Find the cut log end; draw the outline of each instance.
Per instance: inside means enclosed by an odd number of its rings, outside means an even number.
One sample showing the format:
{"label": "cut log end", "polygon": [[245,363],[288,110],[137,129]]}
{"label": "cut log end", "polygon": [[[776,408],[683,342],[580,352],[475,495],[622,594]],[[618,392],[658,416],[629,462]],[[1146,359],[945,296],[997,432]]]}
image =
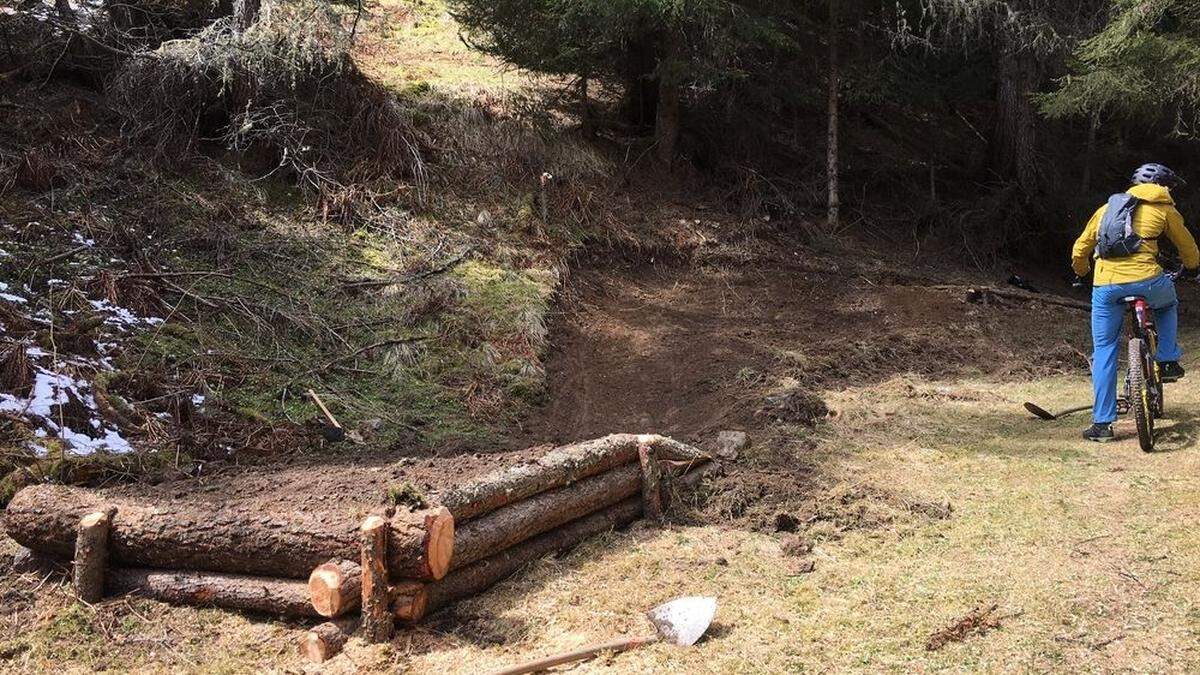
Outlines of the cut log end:
{"label": "cut log end", "polygon": [[415,582],[405,582],[392,587],[391,591],[392,599],[392,612],[396,619],[407,622],[416,622],[421,620],[428,610],[429,596],[427,585]]}
{"label": "cut log end", "polygon": [[308,587],[313,606],[317,613],[326,617],[337,617],[358,607],[361,600],[361,569],[357,563],[350,561],[330,561],[315,568],[309,578]]}
{"label": "cut log end", "polygon": [[431,579],[438,580],[443,579],[449,571],[453,555],[455,531],[455,520],[447,508],[438,508],[430,515],[428,523],[429,540],[428,547],[428,562]]}
{"label": "cut log end", "polygon": [[356,617],[319,624],[305,633],[301,638],[298,644],[298,650],[301,658],[308,662],[317,664],[325,662],[340,653],[352,634],[358,629],[360,619]]}

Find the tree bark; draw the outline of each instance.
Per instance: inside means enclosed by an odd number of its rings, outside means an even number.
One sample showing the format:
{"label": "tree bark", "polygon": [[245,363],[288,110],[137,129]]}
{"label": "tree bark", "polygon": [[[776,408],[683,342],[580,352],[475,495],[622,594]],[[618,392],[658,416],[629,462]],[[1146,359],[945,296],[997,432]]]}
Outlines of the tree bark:
{"label": "tree bark", "polygon": [[675,156],[681,121],[681,95],[679,51],[678,38],[669,31],[664,41],[664,52],[658,67],[658,96],[655,121],[655,149],[658,160],[666,165],[670,165]]}
{"label": "tree bark", "polygon": [[349,617],[349,618],[326,622],[316,626],[303,635],[298,646],[299,653],[304,660],[313,663],[322,663],[332,658],[342,651],[344,646],[354,632],[358,630],[360,623],[359,617]]}
{"label": "tree bark", "polygon": [[543,493],[496,511],[486,516],[467,523],[460,529],[452,569],[459,569],[563,524],[609,506],[638,493],[642,483],[641,472],[638,464],[629,464],[611,471],[585,479],[576,484]]}
{"label": "tree bark", "polygon": [[597,439],[577,443],[556,448],[535,461],[497,471],[438,495],[436,501],[450,510],[458,523],[478,517],[550,489],[559,488],[637,460],[639,443],[649,443],[659,457],[682,460],[707,457],[703,453],[690,446],[666,437],[655,435],[614,434]]}
{"label": "tree bark", "polygon": [[441,581],[428,585],[428,611],[433,612],[452,603],[479,593],[525,566],[549,554],[570,548],[594,536],[630,524],[640,515],[642,506],[640,498],[632,497],[601,511],[576,520],[562,527],[534,538],[451,573]]}
{"label": "tree bark", "polygon": [[379,516],[371,516],[366,519],[361,527],[361,574],[362,616],[364,637],[370,642],[378,643],[390,640],[394,625],[394,620],[390,610],[389,589],[386,558],[388,549],[387,537],[389,528],[386,520]]}
{"label": "tree bark", "polygon": [[840,86],[838,37],[839,27],[837,8],[837,0],[829,0],[828,28],[829,42],[828,62],[827,139],[827,226],[831,230],[837,227],[840,221],[839,163],[839,92]]}
{"label": "tree bark", "polygon": [[654,455],[652,446],[648,444],[640,444],[638,448],[642,482],[642,488],[643,512],[647,518],[661,524],[664,516],[661,488],[661,469]]}
{"label": "tree bark", "polygon": [[[110,553],[112,560],[126,565],[202,570],[306,579],[315,567],[331,559],[356,559],[359,555],[359,537],[351,515],[338,512],[270,514],[234,502],[208,508],[168,503],[158,506],[118,500],[111,530]],[[75,527],[80,517],[108,505],[98,495],[85,489],[40,484],[23,489],[9,503],[5,524],[10,537],[28,548],[61,557],[72,556],[75,543]],[[401,511],[391,519],[389,562],[392,578],[441,579],[449,568],[454,536],[454,519],[444,507],[415,512]]]}
{"label": "tree bark", "polygon": [[110,595],[137,594],[167,603],[200,606],[214,606],[229,609],[258,612],[281,616],[319,617],[311,605],[306,582],[297,580],[206,572],[174,571],[143,568],[110,568],[106,576],[106,589]]}
{"label": "tree bark", "polygon": [[1019,38],[1006,32],[1001,38],[997,62],[997,113],[992,142],[993,167],[999,176],[1016,182],[1027,197],[1037,194],[1041,175],[1036,156],[1038,115],[1031,97],[1040,82],[1040,70],[1036,55],[1019,42]]}
{"label": "tree bark", "polygon": [[352,561],[339,560],[327,562],[315,568],[309,578],[309,592],[314,609],[319,615],[327,617],[337,617],[360,606],[362,573],[360,565]]}
{"label": "tree bark", "polygon": [[98,603],[103,598],[105,570],[108,559],[108,543],[111,520],[110,512],[98,511],[87,515],[80,519],[76,537],[73,574],[73,584],[77,597],[85,603]]}

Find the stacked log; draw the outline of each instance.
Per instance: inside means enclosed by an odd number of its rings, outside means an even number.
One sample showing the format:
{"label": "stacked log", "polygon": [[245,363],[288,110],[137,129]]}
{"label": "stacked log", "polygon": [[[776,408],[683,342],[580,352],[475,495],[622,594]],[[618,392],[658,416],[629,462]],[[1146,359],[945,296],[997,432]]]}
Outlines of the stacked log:
{"label": "stacked log", "polygon": [[[315,567],[331,559],[356,559],[359,554],[359,539],[356,522],[305,513],[266,514],[251,506],[229,503],[203,510],[194,506],[145,504],[127,501],[110,504],[117,509],[110,526],[108,553],[113,561],[126,565],[306,579]],[[85,489],[64,486],[40,485],[25,488],[15,495],[7,509],[6,526],[9,536],[27,548],[51,555],[70,557],[74,552],[77,526],[82,516],[111,507],[101,497]],[[454,520],[447,509],[436,508],[415,512],[401,511],[390,519],[388,561],[390,574],[395,578],[438,580],[449,570],[454,540]]]}
{"label": "stacked log", "polygon": [[372,640],[387,640],[395,621],[418,622],[425,614],[477,593],[542,557],[574,546],[591,537],[634,521],[647,509],[661,517],[661,484],[693,482],[710,468],[709,458],[688,445],[661,436],[618,434],[555,449],[535,461],[497,471],[437,495],[434,508],[371,516],[360,525],[331,515],[304,513],[272,514],[234,503],[204,509],[180,504],[150,505],[130,500],[107,502],[85,489],[43,485],[24,489],[10,503],[5,524],[10,536],[40,558],[70,556],[93,561],[76,579],[82,597],[96,600],[98,579],[109,593],[137,593],[172,603],[214,606],[279,615],[333,619],[306,633],[298,648],[305,659],[321,661],[337,653],[355,630]]}

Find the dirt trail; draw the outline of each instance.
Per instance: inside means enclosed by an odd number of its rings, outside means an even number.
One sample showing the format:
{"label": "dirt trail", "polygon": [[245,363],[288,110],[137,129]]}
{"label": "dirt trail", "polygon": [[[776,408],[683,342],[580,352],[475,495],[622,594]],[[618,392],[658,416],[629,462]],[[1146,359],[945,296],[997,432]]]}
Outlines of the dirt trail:
{"label": "dirt trail", "polygon": [[1084,371],[1087,361],[1072,345],[1087,345],[1086,325],[1073,321],[1050,341],[1029,329],[1030,325],[1061,324],[1064,309],[1021,303],[985,307],[964,302],[961,292],[882,284],[866,278],[815,273],[787,265],[712,265],[688,267],[652,263],[596,265],[573,274],[564,302],[565,310],[552,331],[553,352],[548,361],[550,404],[528,425],[528,438],[560,442],[621,430],[652,431],[700,441],[718,429],[755,426],[767,393],[792,381],[814,391],[882,381],[897,373],[912,372],[935,378],[975,372],[1003,375]]}

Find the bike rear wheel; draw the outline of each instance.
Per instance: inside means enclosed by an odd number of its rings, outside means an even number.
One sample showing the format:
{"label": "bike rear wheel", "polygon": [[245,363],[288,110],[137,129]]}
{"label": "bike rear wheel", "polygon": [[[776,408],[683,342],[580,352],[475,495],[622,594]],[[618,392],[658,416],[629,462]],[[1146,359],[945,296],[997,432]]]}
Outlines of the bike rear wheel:
{"label": "bike rear wheel", "polygon": [[1148,348],[1141,338],[1131,338],[1128,343],[1128,359],[1130,394],[1130,406],[1135,419],[1140,447],[1145,453],[1154,449],[1154,428],[1155,404],[1150,381],[1153,364],[1149,362]]}

